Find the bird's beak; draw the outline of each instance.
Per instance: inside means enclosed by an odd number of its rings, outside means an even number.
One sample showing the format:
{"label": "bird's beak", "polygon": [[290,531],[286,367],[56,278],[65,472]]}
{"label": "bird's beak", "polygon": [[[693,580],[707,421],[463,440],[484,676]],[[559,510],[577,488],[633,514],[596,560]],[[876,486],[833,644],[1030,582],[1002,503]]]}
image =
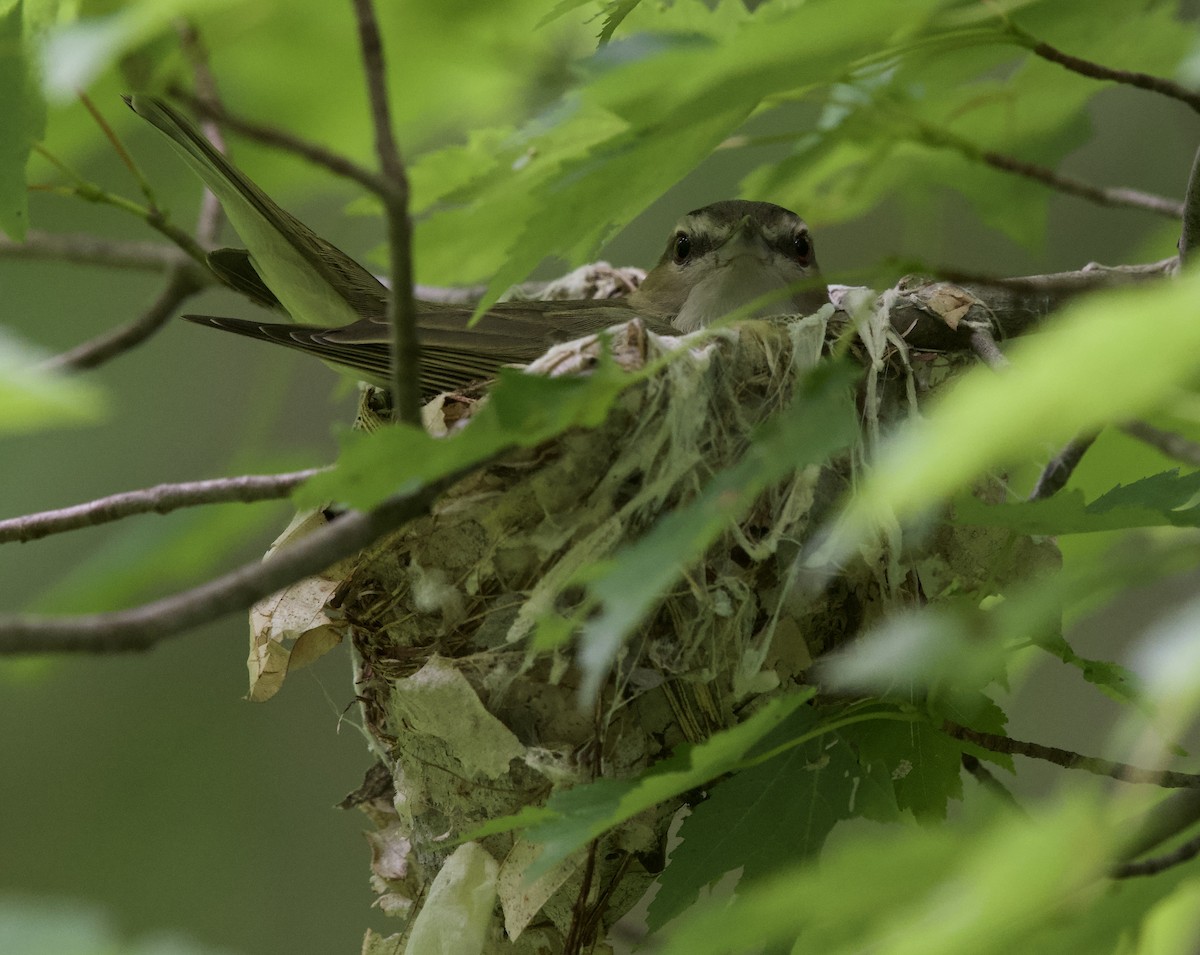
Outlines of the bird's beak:
{"label": "bird's beak", "polygon": [[763,245],[761,231],[751,216],[744,216],[730,231],[726,240],[717,250],[717,260],[723,264],[744,256],[750,256],[756,259],[763,259]]}

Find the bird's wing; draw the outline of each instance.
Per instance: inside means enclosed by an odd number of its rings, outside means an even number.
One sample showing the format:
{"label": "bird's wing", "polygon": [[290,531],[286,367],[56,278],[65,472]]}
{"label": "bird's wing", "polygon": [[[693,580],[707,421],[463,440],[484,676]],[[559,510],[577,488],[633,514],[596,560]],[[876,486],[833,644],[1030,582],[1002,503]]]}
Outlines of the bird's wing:
{"label": "bird's wing", "polygon": [[372,314],[383,314],[387,291],[369,271],[281,208],[215,148],[188,120],[161,99],[148,96],[127,97],[130,107],[169,138],[176,150],[217,196],[230,221],[248,247],[248,260],[254,271],[296,321],[332,326],[346,324]]}
{"label": "bird's wing", "polygon": [[[470,325],[471,307],[420,303],[417,321],[420,346],[420,385],[426,398],[444,391],[459,390],[494,377],[500,366],[527,364],[543,354],[553,344],[590,335],[638,316],[636,312],[619,302],[566,301],[503,303],[484,313],[475,325]],[[358,378],[386,388],[390,383],[390,331],[383,321],[364,320],[335,329],[212,316],[186,315],[187,320],[307,352],[335,365],[352,370]],[[653,330],[669,334],[673,328],[652,318],[647,323]]]}

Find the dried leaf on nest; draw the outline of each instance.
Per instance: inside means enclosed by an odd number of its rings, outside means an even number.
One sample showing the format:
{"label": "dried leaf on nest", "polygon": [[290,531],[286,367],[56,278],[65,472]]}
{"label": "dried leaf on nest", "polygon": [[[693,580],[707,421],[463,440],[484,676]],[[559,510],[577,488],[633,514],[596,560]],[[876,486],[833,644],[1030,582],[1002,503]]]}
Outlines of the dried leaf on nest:
{"label": "dried leaf on nest", "polygon": [[[325,605],[351,565],[344,561],[321,574],[300,581],[259,601],[250,610],[249,699],[257,703],[276,695],[288,671],[307,665],[337,645],[342,640],[342,632],[325,613]],[[288,543],[306,535],[327,522],[325,516],[317,510],[297,514],[267,552],[267,557]]]}

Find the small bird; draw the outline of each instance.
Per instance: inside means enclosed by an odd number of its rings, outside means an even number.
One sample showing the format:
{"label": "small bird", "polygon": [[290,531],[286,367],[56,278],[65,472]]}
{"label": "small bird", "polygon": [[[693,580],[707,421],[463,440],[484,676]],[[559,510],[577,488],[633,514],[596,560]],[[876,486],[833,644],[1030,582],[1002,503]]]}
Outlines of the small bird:
{"label": "small bird", "polygon": [[[686,214],[673,228],[661,258],[636,290],[621,299],[499,302],[471,325],[472,307],[419,301],[417,307],[421,391],[427,397],[493,378],[499,366],[532,362],[554,343],[574,339],[640,317],[651,330],[671,334],[691,332],[763,298],[754,315],[813,312],[828,301],[806,224],[794,212],[766,202],[723,200]],[[218,199],[248,249],[217,249],[208,255],[208,264],[222,281],[265,307],[282,310],[299,324],[195,315],[183,316],[192,321],[305,351],[371,384],[387,388],[390,377],[390,332],[385,318],[388,290],[373,274],[277,205],[169,104],[151,96],[125,97],[132,110],[163,132]]]}

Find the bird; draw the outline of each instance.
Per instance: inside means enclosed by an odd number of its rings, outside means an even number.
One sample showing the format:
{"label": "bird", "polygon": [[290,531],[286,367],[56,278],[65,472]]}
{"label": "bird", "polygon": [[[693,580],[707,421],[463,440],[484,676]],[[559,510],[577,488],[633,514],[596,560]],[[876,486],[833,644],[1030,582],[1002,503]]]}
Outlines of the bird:
{"label": "bird", "polygon": [[[768,202],[735,199],[718,201],[683,215],[670,232],[663,253],[637,289],[622,298],[605,300],[514,301],[497,303],[471,323],[475,310],[470,306],[418,301],[419,378],[423,398],[471,387],[495,376],[500,366],[529,364],[551,346],[639,318],[651,331],[675,335],[698,330],[736,310],[747,309],[751,315],[814,312],[828,301],[808,227],[796,213]],[[391,380],[390,331],[386,318],[388,289],[375,275],[275,203],[171,105],[155,96],[137,95],[124,97],[131,109],[165,135],[195,173],[215,194],[247,249],[218,248],[207,255],[208,266],[221,281],[261,306],[285,312],[293,323],[206,315],[184,315],[190,321],[306,352],[367,383],[386,388]]]}

